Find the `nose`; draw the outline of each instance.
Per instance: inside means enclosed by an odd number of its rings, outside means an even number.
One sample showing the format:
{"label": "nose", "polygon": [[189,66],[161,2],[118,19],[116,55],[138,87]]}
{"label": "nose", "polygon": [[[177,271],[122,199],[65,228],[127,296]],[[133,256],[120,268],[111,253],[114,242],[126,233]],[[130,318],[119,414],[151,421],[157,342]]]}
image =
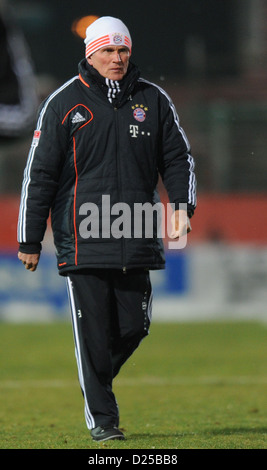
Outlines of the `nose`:
{"label": "nose", "polygon": [[119,51],[115,51],[114,56],[114,61],[119,62],[121,62],[121,58],[120,53]]}

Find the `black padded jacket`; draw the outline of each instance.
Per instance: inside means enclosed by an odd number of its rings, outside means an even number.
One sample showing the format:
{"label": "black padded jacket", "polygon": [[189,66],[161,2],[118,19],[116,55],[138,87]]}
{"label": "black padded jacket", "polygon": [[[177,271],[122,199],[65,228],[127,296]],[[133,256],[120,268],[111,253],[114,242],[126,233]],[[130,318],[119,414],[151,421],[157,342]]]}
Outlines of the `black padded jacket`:
{"label": "black padded jacket", "polygon": [[[83,268],[106,268],[129,269],[133,268],[162,269],[165,264],[163,244],[154,219],[153,233],[138,235],[134,231],[135,206],[149,203],[152,207],[159,201],[157,189],[158,180],[161,176],[171,202],[178,208],[179,203],[186,203],[188,212],[191,217],[196,205],[196,189],[193,159],[187,138],[180,124],[174,105],[164,90],[140,77],[138,69],[134,64],[130,64],[127,74],[120,83],[97,78],[98,73],[83,59],[79,65],[79,73],[50,95],[41,106],[24,174],[18,224],[18,239],[20,250],[25,253],[36,253],[40,251],[50,212],[59,273],[64,275],[70,271]],[[108,98],[109,92],[117,86],[116,99]]]}

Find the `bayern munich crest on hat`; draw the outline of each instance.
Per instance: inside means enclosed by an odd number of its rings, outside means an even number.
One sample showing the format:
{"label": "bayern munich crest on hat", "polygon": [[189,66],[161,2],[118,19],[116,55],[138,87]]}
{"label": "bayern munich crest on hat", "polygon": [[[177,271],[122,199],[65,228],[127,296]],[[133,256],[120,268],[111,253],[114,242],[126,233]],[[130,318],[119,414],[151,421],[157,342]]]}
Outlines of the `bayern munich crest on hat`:
{"label": "bayern munich crest on hat", "polygon": [[116,32],[113,36],[113,40],[114,44],[118,45],[121,44],[122,44],[123,40],[123,38],[121,34],[117,33]]}
{"label": "bayern munich crest on hat", "polygon": [[146,115],[145,111],[141,108],[136,108],[133,113],[134,118],[138,121],[141,122],[142,122],[146,119]]}

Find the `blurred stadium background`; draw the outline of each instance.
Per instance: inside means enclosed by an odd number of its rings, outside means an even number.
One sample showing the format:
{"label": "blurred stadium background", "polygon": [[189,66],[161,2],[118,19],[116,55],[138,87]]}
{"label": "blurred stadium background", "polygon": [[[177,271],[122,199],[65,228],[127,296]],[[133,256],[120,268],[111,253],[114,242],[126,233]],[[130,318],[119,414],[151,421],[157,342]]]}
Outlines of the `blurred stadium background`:
{"label": "blurred stadium background", "polygon": [[[84,54],[84,44],[79,34],[82,17],[109,15],[120,17],[129,26],[133,41],[133,61],[139,65],[143,76],[163,87],[173,99],[183,127],[187,133],[195,159],[198,182],[198,207],[192,222],[193,229],[184,250],[168,250],[166,245],[167,269],[152,274],[154,285],[154,319],[158,320],[267,319],[267,160],[266,156],[267,140],[266,124],[267,116],[267,0],[261,0],[203,0],[152,1],[124,3],[120,1],[71,0],[0,0],[0,210],[1,220],[0,243],[0,320],[13,322],[32,321],[43,321],[68,318],[69,310],[64,278],[58,277],[51,232],[48,228],[38,270],[34,274],[26,271],[17,259],[16,228],[22,178],[34,127],[37,107],[44,97],[77,72],[77,64]],[[160,186],[162,199],[168,202],[164,189]]]}

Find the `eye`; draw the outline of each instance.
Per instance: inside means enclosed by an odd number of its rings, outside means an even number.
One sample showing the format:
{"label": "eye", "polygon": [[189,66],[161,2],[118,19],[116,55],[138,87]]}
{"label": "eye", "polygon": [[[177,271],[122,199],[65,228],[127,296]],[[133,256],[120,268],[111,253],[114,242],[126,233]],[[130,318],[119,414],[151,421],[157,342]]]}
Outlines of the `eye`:
{"label": "eye", "polygon": [[120,48],[118,51],[119,54],[128,54],[129,52],[128,48]]}
{"label": "eye", "polygon": [[104,53],[112,53],[113,51],[113,49],[108,47],[104,48],[102,48],[101,51],[102,55]]}
{"label": "eye", "polygon": [[112,49],[111,49],[107,47],[108,48],[102,49],[102,51],[100,52],[105,53],[105,52],[109,54],[112,52]]}

